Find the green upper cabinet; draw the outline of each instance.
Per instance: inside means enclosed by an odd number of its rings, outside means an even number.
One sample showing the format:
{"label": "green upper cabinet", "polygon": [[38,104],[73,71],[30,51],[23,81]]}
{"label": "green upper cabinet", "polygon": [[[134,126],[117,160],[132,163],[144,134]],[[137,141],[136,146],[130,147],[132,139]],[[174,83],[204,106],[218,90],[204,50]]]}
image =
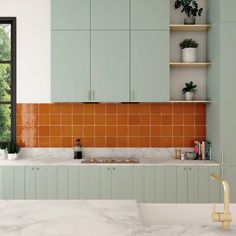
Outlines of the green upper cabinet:
{"label": "green upper cabinet", "polygon": [[122,29],[122,30],[129,29],[129,0],[91,0],[91,29]]}
{"label": "green upper cabinet", "polygon": [[55,30],[75,30],[86,29],[90,29],[90,1],[88,0],[52,0],[52,29]]}
{"label": "green upper cabinet", "polygon": [[90,97],[90,33],[86,31],[56,31],[52,33],[52,102],[85,102],[89,101]]}
{"label": "green upper cabinet", "polygon": [[232,21],[236,22],[236,13],[235,15],[236,1],[234,0],[220,0],[220,5],[221,17],[221,21],[226,22],[234,22]]}
{"label": "green upper cabinet", "polygon": [[132,31],[131,34],[131,102],[165,102],[169,101],[170,97],[169,90],[170,92],[169,83],[170,74],[169,63],[169,31]]}
{"label": "green upper cabinet", "polygon": [[166,0],[131,0],[131,29],[136,30],[136,29],[140,30],[144,29],[155,30],[167,30],[169,29],[170,19],[170,12],[169,7],[170,1]]}
{"label": "green upper cabinet", "polygon": [[96,102],[129,102],[129,32],[121,31],[95,31],[97,32],[92,32],[91,37],[91,88],[92,92],[91,101]]}

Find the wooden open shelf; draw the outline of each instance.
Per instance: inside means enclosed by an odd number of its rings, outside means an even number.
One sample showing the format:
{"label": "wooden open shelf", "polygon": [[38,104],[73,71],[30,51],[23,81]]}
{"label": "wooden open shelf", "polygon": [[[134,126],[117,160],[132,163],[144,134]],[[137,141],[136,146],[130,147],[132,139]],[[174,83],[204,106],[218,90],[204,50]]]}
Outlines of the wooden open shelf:
{"label": "wooden open shelf", "polygon": [[172,103],[194,103],[207,104],[211,103],[211,101],[199,100],[188,101],[182,100],[173,100],[169,102]]}
{"label": "wooden open shelf", "polygon": [[210,65],[212,64],[209,62],[200,62],[192,63],[176,62],[171,62],[170,65],[172,67],[206,67]]}
{"label": "wooden open shelf", "polygon": [[193,32],[195,31],[200,32],[204,32],[208,30],[211,26],[212,25],[206,24],[201,24],[189,25],[177,24],[173,24],[171,25],[170,26],[170,31],[173,32],[184,32],[189,31]]}

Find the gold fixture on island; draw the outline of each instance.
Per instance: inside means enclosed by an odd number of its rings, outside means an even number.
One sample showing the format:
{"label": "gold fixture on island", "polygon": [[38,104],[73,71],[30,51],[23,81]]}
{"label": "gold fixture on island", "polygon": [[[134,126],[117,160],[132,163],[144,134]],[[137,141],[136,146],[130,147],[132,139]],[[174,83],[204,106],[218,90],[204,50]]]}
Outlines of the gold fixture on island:
{"label": "gold fixture on island", "polygon": [[215,204],[214,204],[212,216],[212,220],[215,222],[222,222],[223,231],[224,230],[229,230],[230,222],[232,221],[232,217],[230,212],[229,211],[229,205],[230,201],[229,196],[229,185],[227,181],[226,181],[222,178],[216,174],[214,173],[209,174],[211,175],[212,179],[213,179],[219,182],[223,185],[224,193],[224,212],[216,212],[215,209]]}

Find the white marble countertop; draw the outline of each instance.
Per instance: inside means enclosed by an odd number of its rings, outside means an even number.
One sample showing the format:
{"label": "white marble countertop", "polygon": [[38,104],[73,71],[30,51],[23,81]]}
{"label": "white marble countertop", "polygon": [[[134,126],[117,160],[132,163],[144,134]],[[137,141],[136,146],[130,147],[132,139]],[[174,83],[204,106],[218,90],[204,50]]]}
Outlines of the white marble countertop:
{"label": "white marble countertop", "polygon": [[236,229],[235,224],[231,225],[231,231],[223,233],[218,224],[212,225],[168,225],[167,221],[165,225],[155,225],[149,226],[142,224],[137,205],[135,201],[97,200],[88,201],[74,200],[65,201],[57,200],[53,201],[49,200],[33,200],[18,200],[16,201],[0,201],[0,235],[9,236],[94,236],[92,235],[101,236],[173,236],[220,236],[225,235],[232,236],[236,236]]}

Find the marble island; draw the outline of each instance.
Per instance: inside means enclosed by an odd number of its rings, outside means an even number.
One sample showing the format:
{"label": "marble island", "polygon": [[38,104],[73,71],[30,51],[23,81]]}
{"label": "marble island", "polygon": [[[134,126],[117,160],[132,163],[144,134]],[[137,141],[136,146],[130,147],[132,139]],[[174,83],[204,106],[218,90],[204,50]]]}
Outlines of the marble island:
{"label": "marble island", "polygon": [[[236,235],[236,226],[232,223],[231,231],[224,233],[217,224],[187,225],[188,224],[177,225],[169,224],[167,219],[164,225],[162,220],[159,225],[148,225],[142,223],[142,214],[144,213],[136,203],[135,201],[118,201],[114,200],[110,201],[106,200],[98,201],[99,200],[87,201],[74,200],[66,201],[44,201],[40,200],[34,201],[24,200],[22,201],[0,201],[0,235],[9,236],[85,236],[90,236],[94,235],[99,236],[152,236],[156,235],[161,236],[196,236],[203,235],[205,236]],[[206,215],[211,214],[206,206]],[[175,205],[171,206],[174,212]]]}

